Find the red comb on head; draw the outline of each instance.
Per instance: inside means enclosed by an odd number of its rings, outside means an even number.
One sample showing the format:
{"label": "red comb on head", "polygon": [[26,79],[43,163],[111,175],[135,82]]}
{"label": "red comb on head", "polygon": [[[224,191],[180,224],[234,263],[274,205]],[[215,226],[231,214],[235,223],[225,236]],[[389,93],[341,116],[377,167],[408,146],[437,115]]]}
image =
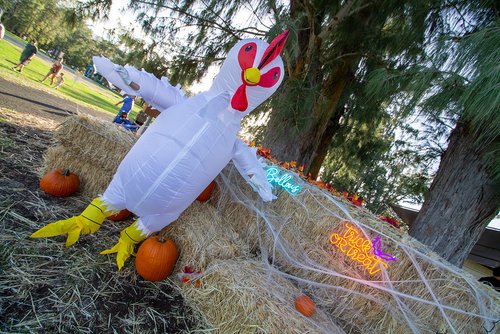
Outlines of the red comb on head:
{"label": "red comb on head", "polygon": [[284,46],[289,35],[289,30],[285,30],[285,31],[273,39],[273,40],[265,51],[263,55],[262,59],[257,69],[261,69],[268,64],[278,56],[282,50]]}

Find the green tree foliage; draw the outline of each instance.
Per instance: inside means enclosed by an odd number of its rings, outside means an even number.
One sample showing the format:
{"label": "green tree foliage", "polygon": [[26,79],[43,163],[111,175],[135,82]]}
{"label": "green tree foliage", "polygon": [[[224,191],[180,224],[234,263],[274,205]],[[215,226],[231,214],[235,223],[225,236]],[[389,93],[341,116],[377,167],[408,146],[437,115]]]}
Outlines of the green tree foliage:
{"label": "green tree foliage", "polygon": [[[411,143],[415,141],[416,132],[410,130],[406,131],[411,134],[410,138],[396,139],[395,131],[401,129],[387,124],[383,124],[374,127],[351,119],[346,119],[347,124],[342,124],[339,130],[340,133],[335,136],[321,172],[321,179],[330,183],[336,188],[341,191],[355,192],[362,195],[368,208],[376,214],[381,214],[386,211],[388,203],[396,203],[404,199],[422,203],[424,194],[430,182],[430,178],[427,173],[429,167],[418,152],[414,150]],[[336,144],[335,139],[344,136],[340,143]],[[348,152],[357,152],[354,155]]]}
{"label": "green tree foliage", "polygon": [[428,117],[426,127],[436,134],[449,134],[449,144],[442,153],[439,167],[418,217],[410,229],[410,234],[428,245],[453,263],[461,265],[487,225],[500,209],[500,156],[499,152],[500,132],[500,101],[498,92],[500,73],[498,65],[500,34],[498,22],[498,3],[490,1],[457,2],[440,12],[443,22],[449,23],[445,31],[428,46],[428,60],[415,67],[393,71],[382,70],[375,74],[381,84],[377,90],[383,91],[383,86],[399,82],[408,96],[406,108],[419,111]]}
{"label": "green tree foliage", "polygon": [[158,43],[154,41],[146,41],[133,36],[129,31],[123,29],[118,33],[118,37],[125,50],[118,56],[112,57],[117,63],[133,65],[138,68],[142,68],[147,71],[154,74],[158,77],[167,76],[168,72],[168,60],[165,55],[161,54],[160,49],[165,47],[165,43]]}
{"label": "green tree foliage", "polygon": [[70,2],[63,2],[56,0],[25,0],[7,1],[1,0],[0,7],[4,9],[3,21],[7,29],[26,39],[33,38],[37,39],[39,47],[43,50],[55,49],[63,51],[66,64],[75,67],[82,68],[89,64],[93,55],[102,54],[111,57],[119,57],[121,51],[118,46],[108,41],[94,38],[92,30],[87,26],[82,18],[75,15],[75,11]]}
{"label": "green tree foliage", "polygon": [[[153,45],[144,45],[144,50],[153,50],[158,55],[163,54],[168,64],[167,72],[171,82],[188,85],[200,79],[211,64],[220,62],[233,44],[244,36],[267,36],[268,31],[255,28],[259,22],[259,18],[267,15],[267,1],[257,1],[253,2],[245,1],[216,0],[206,1],[156,1],[130,0],[130,8],[136,12],[137,18],[145,32],[154,40]],[[109,0],[92,0],[82,3],[77,14],[84,17],[102,18],[106,16],[113,1]],[[240,10],[245,10],[246,16],[235,19]],[[246,22],[241,24],[237,23],[242,19]]]}
{"label": "green tree foliage", "polygon": [[[59,39],[48,45],[47,48],[52,49],[56,49],[56,48],[65,52],[65,56],[64,56],[66,63],[79,68],[85,68],[91,61],[92,56],[99,54],[106,54],[105,41],[95,41],[92,36],[92,31],[82,23],[79,23],[72,29]],[[117,52],[117,48],[113,46],[112,53]]]}
{"label": "green tree foliage", "polygon": [[65,10],[59,6],[57,0],[16,0],[4,7],[5,12],[3,19],[8,28],[21,36],[37,36],[38,42],[42,45],[50,44],[57,39],[59,34],[64,32],[65,24],[64,25]]}

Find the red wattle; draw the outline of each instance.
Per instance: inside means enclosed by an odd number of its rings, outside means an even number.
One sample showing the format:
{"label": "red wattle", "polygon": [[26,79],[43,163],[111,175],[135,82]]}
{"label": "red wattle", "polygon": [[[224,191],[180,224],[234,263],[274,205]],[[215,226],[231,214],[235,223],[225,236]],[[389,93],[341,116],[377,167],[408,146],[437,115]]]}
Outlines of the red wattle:
{"label": "red wattle", "polygon": [[240,86],[239,86],[232,98],[231,100],[231,104],[232,108],[241,112],[244,112],[248,107],[248,102],[246,94],[246,85],[244,84]]}

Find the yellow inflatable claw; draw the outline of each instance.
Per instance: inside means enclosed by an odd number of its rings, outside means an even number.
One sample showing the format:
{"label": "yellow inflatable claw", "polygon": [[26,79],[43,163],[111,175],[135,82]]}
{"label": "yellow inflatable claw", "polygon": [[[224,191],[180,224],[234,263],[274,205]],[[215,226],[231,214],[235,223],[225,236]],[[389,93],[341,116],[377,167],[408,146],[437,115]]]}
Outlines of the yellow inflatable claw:
{"label": "yellow inflatable claw", "polygon": [[66,247],[73,245],[79,238],[81,234],[91,234],[97,231],[105,220],[106,216],[108,216],[112,213],[106,211],[107,207],[103,203],[99,197],[94,199],[91,203],[80,215],[48,224],[32,234],[31,237],[34,238],[50,237],[67,234]]}
{"label": "yellow inflatable claw", "polygon": [[125,229],[121,231],[119,242],[110,249],[102,251],[100,254],[110,254],[117,253],[116,257],[116,261],[119,271],[122,268],[125,262],[131,255],[135,255],[134,249],[135,245],[145,239],[147,235],[143,235],[137,226],[135,221],[134,223]]}

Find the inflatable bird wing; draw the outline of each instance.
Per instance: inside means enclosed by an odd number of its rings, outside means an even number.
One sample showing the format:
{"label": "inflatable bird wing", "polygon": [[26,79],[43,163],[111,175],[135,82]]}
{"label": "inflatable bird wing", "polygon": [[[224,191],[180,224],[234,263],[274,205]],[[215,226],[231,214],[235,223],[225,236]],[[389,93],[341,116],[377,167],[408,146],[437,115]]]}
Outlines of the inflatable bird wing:
{"label": "inflatable bird wing", "polygon": [[101,254],[117,253],[117,263],[120,270],[128,256],[133,254],[134,246],[152,233],[160,230],[175,220],[196,198],[232,159],[240,172],[265,202],[273,199],[271,188],[254,152],[237,137],[242,118],[262,103],[274,93],[283,79],[283,64],[279,55],[288,37],[287,30],[274,39],[270,45],[259,39],[241,40],[230,50],[220,72],[209,90],[187,99],[177,87],[173,87],[165,80],[159,80],[150,74],[130,67],[117,66],[101,56],[93,59],[99,72],[115,85],[134,95],[139,95],[162,112],[148,130],[141,136],[122,161],[105,192],[93,201],[81,215],[50,224],[35,232],[31,237],[48,237],[68,233],[67,246],[76,242],[81,234],[94,233],[103,222],[106,216],[126,208],[138,216],[138,220],[121,232],[117,245]]}
{"label": "inflatable bird wing", "polygon": [[[186,98],[184,92],[180,89],[180,85],[173,87],[169,82],[167,78],[163,76],[160,81],[152,74],[144,71],[140,71],[133,67],[127,65],[124,67],[113,63],[105,57],[93,56],[93,62],[98,72],[114,85],[124,91],[129,95],[135,95],[140,96],[154,108],[160,111],[164,110],[176,104],[183,102]],[[140,83],[140,86],[135,83]]]}

